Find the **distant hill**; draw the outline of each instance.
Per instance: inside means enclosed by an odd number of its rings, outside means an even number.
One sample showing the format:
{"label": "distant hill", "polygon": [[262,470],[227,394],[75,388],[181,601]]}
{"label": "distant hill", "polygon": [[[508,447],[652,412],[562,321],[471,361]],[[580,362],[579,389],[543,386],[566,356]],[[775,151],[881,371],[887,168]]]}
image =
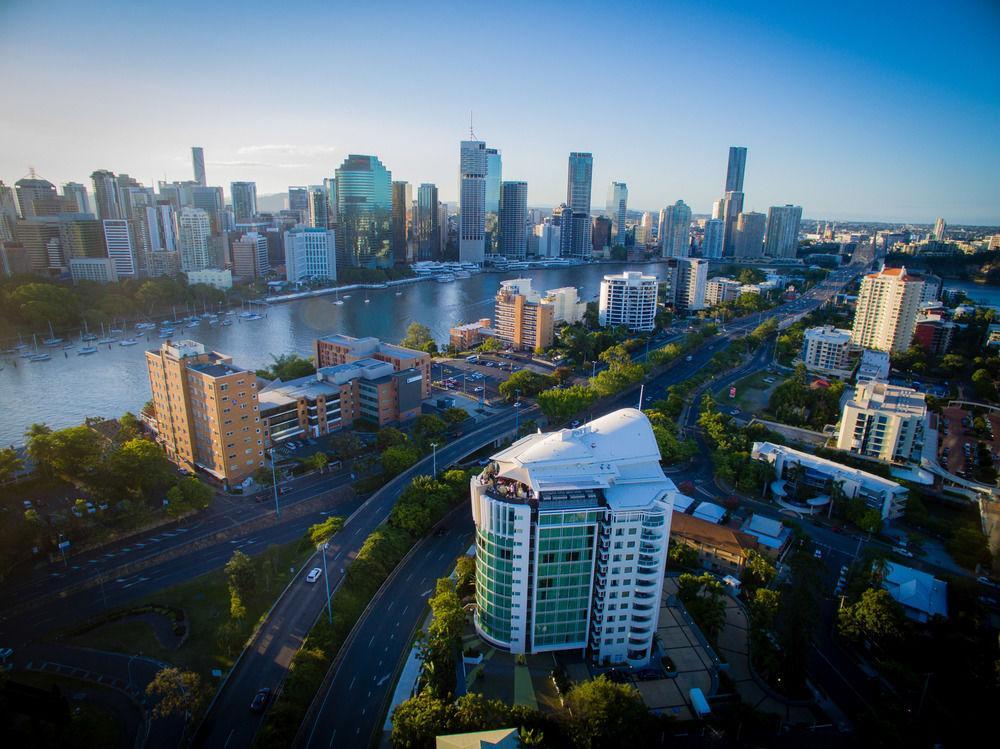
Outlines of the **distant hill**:
{"label": "distant hill", "polygon": [[287,207],[288,193],[286,192],[274,194],[257,196],[257,205],[258,211],[265,212],[275,212],[283,210]]}

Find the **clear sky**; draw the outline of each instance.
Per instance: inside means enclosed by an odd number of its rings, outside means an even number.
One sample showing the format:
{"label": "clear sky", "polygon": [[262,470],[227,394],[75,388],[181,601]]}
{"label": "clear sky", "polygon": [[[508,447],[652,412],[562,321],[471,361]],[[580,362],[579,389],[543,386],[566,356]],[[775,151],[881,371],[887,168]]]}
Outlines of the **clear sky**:
{"label": "clear sky", "polygon": [[952,223],[1000,223],[1000,4],[996,0],[788,2],[545,2],[390,2],[175,0],[168,2],[0,0],[0,62],[5,73],[0,102],[0,178],[9,184],[33,167],[47,180],[85,182],[97,167],[128,173],[144,181],[191,178],[189,146],[204,145],[210,184],[255,179],[260,194],[283,191],[288,184],[319,184],[350,153],[376,153],[397,180],[437,183],[445,200],[457,198],[458,141],[467,136],[471,109],[477,136],[503,151],[503,178],[527,180],[531,205],[553,205],[565,199],[567,156],[572,149],[594,152],[594,205],[603,205],[610,180],[628,182],[630,208],[654,210],[682,198],[697,212],[708,212],[723,188],[728,145],[749,146],[745,191],[748,210],[789,202],[802,204],[805,216],[931,222],[939,214]]}

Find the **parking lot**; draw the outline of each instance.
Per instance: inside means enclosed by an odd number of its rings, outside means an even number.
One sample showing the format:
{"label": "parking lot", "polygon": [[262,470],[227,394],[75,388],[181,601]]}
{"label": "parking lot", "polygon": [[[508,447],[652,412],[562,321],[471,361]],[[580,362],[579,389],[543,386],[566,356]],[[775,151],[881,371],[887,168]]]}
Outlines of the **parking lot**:
{"label": "parking lot", "polygon": [[471,397],[479,398],[488,403],[500,398],[499,385],[507,379],[511,373],[523,369],[524,365],[515,361],[503,358],[483,355],[474,362],[457,359],[446,360],[432,365],[432,384],[437,390],[464,393]]}
{"label": "parking lot", "polygon": [[[983,461],[991,460],[996,468],[1000,445],[996,437],[1000,432],[1000,414],[992,413],[984,415],[978,419],[969,411],[957,406],[950,406],[943,409],[939,422],[939,454],[938,459],[941,466],[951,473],[972,480],[977,467],[983,465]],[[983,443],[989,451],[989,456],[979,450],[979,443]]]}

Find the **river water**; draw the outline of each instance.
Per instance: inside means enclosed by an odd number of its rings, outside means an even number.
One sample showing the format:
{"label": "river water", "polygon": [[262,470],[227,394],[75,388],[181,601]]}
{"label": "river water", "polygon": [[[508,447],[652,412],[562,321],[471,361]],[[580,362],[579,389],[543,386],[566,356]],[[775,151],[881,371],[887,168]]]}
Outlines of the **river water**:
{"label": "river water", "polygon": [[[175,338],[191,338],[234,358],[234,363],[253,369],[269,364],[271,354],[295,353],[310,356],[315,338],[334,333],[374,337],[398,343],[411,321],[426,325],[440,346],[447,342],[449,328],[456,324],[493,316],[493,299],[501,280],[528,276],[538,290],[569,286],[578,286],[582,300],[596,299],[602,275],[627,269],[656,274],[657,264],[626,264],[622,263],[482,274],[448,283],[426,281],[394,288],[368,290],[369,303],[364,303],[365,291],[355,289],[343,305],[335,305],[333,295],[271,305],[264,320],[234,322],[230,327],[202,325],[192,329],[178,329]],[[76,350],[47,349],[52,361],[32,363],[24,359],[5,358],[0,376],[0,445],[21,444],[25,430],[34,422],[44,422],[54,429],[79,424],[88,416],[116,417],[126,411],[137,412],[150,397],[144,350],[157,348],[161,342],[155,331],[136,346],[102,346],[96,354],[78,357]]]}

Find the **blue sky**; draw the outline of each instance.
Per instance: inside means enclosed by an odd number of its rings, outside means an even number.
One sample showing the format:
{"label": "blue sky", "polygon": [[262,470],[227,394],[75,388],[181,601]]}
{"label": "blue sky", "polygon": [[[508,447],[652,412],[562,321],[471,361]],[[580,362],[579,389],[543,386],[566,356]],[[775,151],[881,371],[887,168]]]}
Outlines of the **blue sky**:
{"label": "blue sky", "polygon": [[473,110],[477,135],[503,151],[504,178],[527,180],[531,205],[550,205],[564,200],[567,152],[582,149],[594,152],[594,204],[602,206],[611,179],[629,183],[629,208],[654,210],[682,198],[697,212],[707,212],[722,190],[728,145],[747,145],[746,206],[757,211],[784,202],[800,203],[806,216],[930,222],[940,214],[951,223],[1000,223],[997,176],[1000,172],[1000,4],[991,0],[807,3],[800,2],[432,3],[352,2],[187,2],[156,3],[0,0],[1,58],[7,84],[0,100],[0,179],[11,184],[30,167],[54,182],[83,181],[98,167],[129,173],[143,181],[189,178],[189,145],[204,145],[211,184],[253,178],[261,193],[282,191],[289,184],[319,183],[350,153],[376,153],[398,180],[436,182],[446,200],[456,199],[458,148]]}

